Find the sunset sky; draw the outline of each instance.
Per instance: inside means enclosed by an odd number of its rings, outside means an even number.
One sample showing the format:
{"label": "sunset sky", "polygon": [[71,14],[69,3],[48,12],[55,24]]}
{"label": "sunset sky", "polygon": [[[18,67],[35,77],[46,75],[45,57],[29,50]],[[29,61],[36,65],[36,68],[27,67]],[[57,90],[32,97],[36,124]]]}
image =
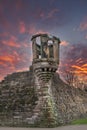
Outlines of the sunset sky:
{"label": "sunset sky", "polygon": [[87,0],[0,0],[0,80],[1,80],[8,74],[15,72],[24,71],[29,70],[29,66],[31,65],[32,61],[32,51],[31,38],[33,34],[40,33],[49,33],[56,36],[60,38],[61,42],[60,53],[60,72],[61,74],[63,68],[68,69],[72,67],[75,72],[85,80],[87,80]]}

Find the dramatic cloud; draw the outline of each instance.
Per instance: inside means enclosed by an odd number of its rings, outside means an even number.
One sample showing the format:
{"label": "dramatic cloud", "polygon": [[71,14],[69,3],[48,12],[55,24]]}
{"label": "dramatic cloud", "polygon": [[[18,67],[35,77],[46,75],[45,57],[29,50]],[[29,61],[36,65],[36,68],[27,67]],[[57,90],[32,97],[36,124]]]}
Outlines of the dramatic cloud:
{"label": "dramatic cloud", "polygon": [[[19,52],[19,54],[17,51],[13,51],[12,55],[6,55],[0,56],[0,67],[1,75],[0,76],[2,80],[4,78],[1,76],[4,76],[8,74],[9,73],[11,73],[17,71],[17,72],[20,71],[25,70],[25,67],[27,71],[29,67],[29,61],[31,64],[32,59],[31,55],[30,57],[29,54],[23,54]],[[28,55],[29,57],[28,59]]]}
{"label": "dramatic cloud", "polygon": [[76,69],[76,73],[81,74],[82,74],[86,75],[87,73],[87,64],[84,64],[81,66],[72,65],[73,68]]}
{"label": "dramatic cloud", "polygon": [[8,41],[3,40],[2,43],[8,46],[15,47],[19,48],[20,46],[20,45],[16,43],[17,42],[10,40],[6,40]]}
{"label": "dramatic cloud", "polygon": [[[87,32],[87,18],[85,18],[82,22],[79,19],[83,18],[87,15],[83,14],[85,9],[87,13],[87,7],[86,5],[87,3],[82,1],[83,4],[84,2],[84,6],[82,6],[81,2],[76,1],[74,2],[68,1],[68,4],[66,1],[50,0],[0,0],[0,77],[1,79],[9,73],[20,71],[22,71],[29,68],[30,63],[31,65],[32,57],[32,45],[30,40],[31,40],[32,35],[39,33],[50,33],[55,35],[55,36],[59,35],[60,40],[62,36],[62,40],[60,50],[60,68],[65,68],[63,67],[69,68],[69,66],[73,66],[71,67],[76,71],[84,73],[86,70],[86,57],[87,48],[84,44],[76,45],[72,45],[72,42],[76,40],[76,41],[80,41],[82,43],[84,42],[79,40],[79,39],[86,30]],[[72,33],[71,29],[75,27],[75,22],[78,26],[80,22],[81,22],[80,26],[80,30],[82,30],[81,34],[76,35],[75,39],[74,36],[73,32],[76,33],[74,30]],[[84,39],[86,42],[87,37],[85,33],[85,39]],[[78,8],[79,11],[77,11],[77,6]],[[81,18],[80,16],[81,13]]]}
{"label": "dramatic cloud", "polygon": [[1,34],[2,38],[2,40],[0,40],[1,44],[3,44],[3,45],[12,47],[19,48],[21,47],[20,42],[18,42],[18,40],[16,36],[12,35],[9,33],[3,33],[5,34]]}
{"label": "dramatic cloud", "polygon": [[29,43],[29,37],[25,37],[22,41],[19,42],[19,40],[16,36],[12,35],[6,35],[6,38],[5,36],[3,37],[7,40],[1,40],[2,48],[3,49],[0,49],[0,73],[1,71],[0,79],[2,80],[6,75],[10,73],[17,72],[24,70],[29,70],[29,66],[31,63],[32,59],[31,54],[31,49],[32,51],[31,47],[32,47],[31,43]]}
{"label": "dramatic cloud", "polygon": [[67,48],[63,48],[65,49],[63,53],[65,52],[65,58],[64,56],[62,61],[61,59],[60,70],[60,71],[63,75],[63,71],[68,70],[68,71],[72,69],[73,71],[73,73],[74,71],[76,75],[84,79],[83,77],[85,77],[87,80],[87,54],[86,56],[87,49],[87,45],[85,44],[73,44],[73,46],[72,44],[70,48],[70,46]]}

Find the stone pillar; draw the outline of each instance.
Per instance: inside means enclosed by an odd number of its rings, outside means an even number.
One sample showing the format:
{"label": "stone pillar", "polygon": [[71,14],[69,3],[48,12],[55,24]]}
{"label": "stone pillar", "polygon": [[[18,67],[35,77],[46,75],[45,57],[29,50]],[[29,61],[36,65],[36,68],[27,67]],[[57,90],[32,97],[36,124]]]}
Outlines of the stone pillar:
{"label": "stone pillar", "polygon": [[58,63],[59,65],[59,43],[61,43],[57,40],[54,40],[53,48],[54,52],[53,50],[54,54],[54,58],[57,64]]}
{"label": "stone pillar", "polygon": [[33,60],[36,59],[37,59],[37,51],[36,42],[36,38],[32,39],[32,44],[33,56]]}
{"label": "stone pillar", "polygon": [[43,51],[44,46],[46,46],[48,38],[49,37],[45,34],[44,36],[44,33],[41,37],[41,57],[44,58],[44,51],[43,53],[44,49]]}

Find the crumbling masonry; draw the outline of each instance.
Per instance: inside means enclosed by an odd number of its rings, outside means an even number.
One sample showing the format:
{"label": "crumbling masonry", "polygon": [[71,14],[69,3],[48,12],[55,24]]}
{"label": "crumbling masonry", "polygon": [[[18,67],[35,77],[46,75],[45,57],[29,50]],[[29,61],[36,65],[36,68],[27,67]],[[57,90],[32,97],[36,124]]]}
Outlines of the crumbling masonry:
{"label": "crumbling masonry", "polygon": [[0,82],[0,126],[8,126],[39,127],[55,127],[61,125],[68,124],[73,120],[86,117],[87,119],[87,92],[83,90],[76,88],[73,87],[66,84],[61,80],[59,74],[55,72],[58,68],[59,62],[59,50],[60,40],[54,36],[53,36],[46,34],[37,34],[39,35],[34,35],[31,40],[32,40],[33,58],[32,64],[30,67],[30,71],[14,73],[6,76],[5,79]]}
{"label": "crumbling masonry", "polygon": [[[61,88],[60,88],[60,84],[57,84],[57,87],[54,87],[52,80],[52,77],[54,77],[54,75],[57,69],[58,69],[59,61],[59,49],[60,41],[57,37],[45,34],[37,34],[39,35],[34,35],[31,40],[32,40],[33,58],[33,64],[32,62],[33,71],[35,82],[35,89],[37,94],[38,100],[37,104],[34,110],[34,115],[39,122],[39,124],[41,120],[42,126],[49,127],[54,126],[58,126],[59,124],[63,124],[67,123],[76,118],[81,117],[81,115],[85,115],[86,110],[82,99],[80,98],[82,97],[78,97],[78,90],[76,90],[76,99],[73,100],[73,96],[69,95],[71,96],[68,95],[67,91],[72,91],[70,92],[75,94],[75,90],[73,88],[63,87],[64,83]],[[65,94],[65,99],[63,98],[64,96]],[[60,92],[59,88],[60,89],[62,90]],[[59,78],[58,76],[58,78],[57,81]],[[66,98],[67,96],[67,100]],[[63,95],[60,95],[61,94]]]}
{"label": "crumbling masonry", "polygon": [[42,121],[47,120],[46,122],[49,126],[52,125],[57,125],[58,121],[57,123],[58,118],[56,105],[54,99],[52,92],[51,85],[51,79],[54,74],[56,71],[58,67],[59,61],[59,46],[60,42],[59,38],[50,35],[44,34],[37,34],[39,35],[34,35],[31,40],[32,40],[33,58],[33,64],[32,62],[34,77],[35,75],[35,82],[36,92],[38,96],[38,102],[35,108],[36,115],[38,115],[39,119],[42,115],[42,118],[45,114],[45,116]]}

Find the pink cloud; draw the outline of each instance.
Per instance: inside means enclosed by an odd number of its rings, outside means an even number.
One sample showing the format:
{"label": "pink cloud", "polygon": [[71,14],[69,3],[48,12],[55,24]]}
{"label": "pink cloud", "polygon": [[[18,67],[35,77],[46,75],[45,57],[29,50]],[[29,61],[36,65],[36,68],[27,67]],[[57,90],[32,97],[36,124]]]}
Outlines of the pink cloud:
{"label": "pink cloud", "polygon": [[24,41],[23,46],[27,48],[28,46],[30,50],[31,48],[32,50],[32,43],[25,42]]}
{"label": "pink cloud", "polygon": [[36,27],[35,27],[33,24],[29,26],[28,33],[31,34],[31,35],[36,33],[37,31]]}
{"label": "pink cloud", "polygon": [[[2,78],[6,76],[4,75],[8,75],[7,74],[19,71],[23,71],[27,69],[28,71],[27,59],[26,58],[27,54],[26,57],[23,53],[22,57],[17,51],[13,51],[12,55],[10,54],[0,56],[0,73],[1,71],[0,80],[4,79]],[[29,61],[31,61],[31,57],[30,56]]]}
{"label": "pink cloud", "polygon": [[87,19],[86,17],[82,23],[80,23],[80,30],[85,31],[83,30],[87,30]]}
{"label": "pink cloud", "polygon": [[0,61],[0,66],[8,67],[7,66],[7,65],[4,61]]}
{"label": "pink cloud", "polygon": [[6,37],[9,36],[9,33],[7,32],[2,32],[4,33],[0,33],[1,38],[2,37]]}
{"label": "pink cloud", "polygon": [[21,33],[25,33],[26,32],[26,28],[24,22],[20,22],[19,25],[19,32]]}
{"label": "pink cloud", "polygon": [[32,62],[33,58],[32,54],[29,59],[30,62]]}
{"label": "pink cloud", "polygon": [[29,26],[28,33],[32,35],[34,34],[43,33],[49,33],[43,30],[39,29],[37,29],[33,24]]}
{"label": "pink cloud", "polygon": [[62,41],[61,44],[62,46],[66,46],[69,45],[69,42],[65,41]]}
{"label": "pink cloud", "polygon": [[60,11],[58,9],[54,9],[52,10],[48,13],[47,18],[51,18],[54,17],[54,13],[55,14]]}
{"label": "pink cloud", "polygon": [[17,37],[13,35],[10,35],[10,39],[14,41],[18,40],[17,39]]}
{"label": "pink cloud", "polygon": [[29,71],[29,68],[27,67],[25,67],[21,69],[17,69],[16,72],[18,72]]}
{"label": "pink cloud", "polygon": [[42,11],[39,13],[39,17],[43,19],[50,19],[54,17],[57,12],[58,14],[59,10],[58,9],[54,9],[52,10],[47,13],[45,13]]}
{"label": "pink cloud", "polygon": [[14,56],[10,55],[6,55],[4,56],[0,56],[0,61],[5,62],[10,62],[12,65],[15,61]]}
{"label": "pink cloud", "polygon": [[[0,56],[0,65],[4,65],[5,67],[8,66],[8,62],[9,64],[9,65],[13,66],[18,63],[22,61],[22,59],[18,53],[16,52],[18,51],[13,51],[12,55],[7,53],[8,54],[4,54]],[[6,65],[5,66],[5,64],[6,64]]]}
{"label": "pink cloud", "polygon": [[42,18],[44,18],[45,15],[44,12],[41,12],[39,16]]}
{"label": "pink cloud", "polygon": [[3,35],[8,37],[8,39],[7,40],[3,40],[1,41],[2,43],[3,44],[7,46],[18,48],[20,48],[21,47],[19,42],[16,40],[18,40],[17,37],[16,37],[13,35],[7,33]]}
{"label": "pink cloud", "polygon": [[38,19],[39,18],[44,20],[53,18],[55,15],[56,14],[59,12],[59,9],[55,8],[56,9],[53,9],[45,13],[42,9],[38,9],[34,15],[34,17]]}
{"label": "pink cloud", "polygon": [[1,42],[5,45],[18,48],[21,46],[16,42],[11,40],[4,40]]}
{"label": "pink cloud", "polygon": [[26,43],[24,43],[23,45],[24,47],[28,47],[30,46]]}
{"label": "pink cloud", "polygon": [[43,10],[40,8],[38,8],[34,14],[32,14],[35,19],[44,18],[45,14]]}
{"label": "pink cloud", "polygon": [[[13,55],[11,55],[13,56],[9,55],[5,56],[7,55],[0,57],[0,60],[5,64],[6,62],[7,66],[4,66],[4,70],[3,71],[7,73],[8,73],[9,70],[12,74],[12,72],[16,72],[20,70],[20,71],[25,70],[22,68],[29,68],[28,64],[26,63],[28,63],[26,57],[28,55],[22,55],[22,56],[19,54],[17,53],[19,52],[13,51]],[[32,57],[28,58],[30,62],[31,58]],[[3,65],[3,64],[2,63],[2,65]],[[7,68],[8,68],[8,69],[7,70]]]}

